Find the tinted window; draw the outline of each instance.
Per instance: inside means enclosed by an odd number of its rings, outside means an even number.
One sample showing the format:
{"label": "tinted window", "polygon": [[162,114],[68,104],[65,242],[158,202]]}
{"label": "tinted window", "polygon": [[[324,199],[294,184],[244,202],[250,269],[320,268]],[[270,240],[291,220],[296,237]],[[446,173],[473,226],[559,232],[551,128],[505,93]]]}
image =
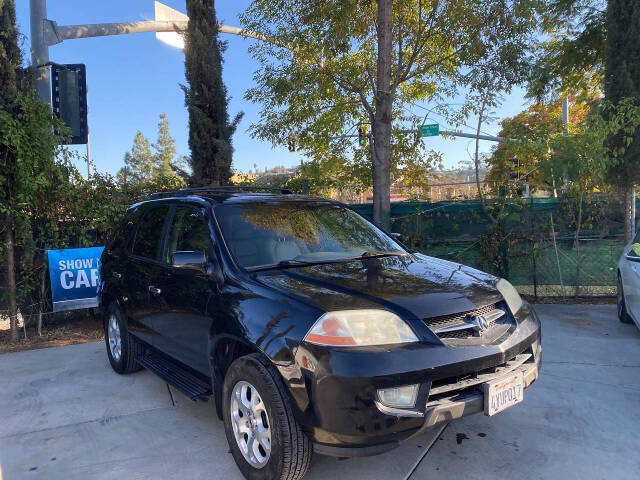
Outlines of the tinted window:
{"label": "tinted window", "polygon": [[165,259],[167,263],[172,263],[172,256],[175,251],[199,251],[203,252],[208,261],[210,250],[210,236],[208,227],[202,214],[193,208],[176,206],[168,239]]}
{"label": "tinted window", "polygon": [[238,263],[245,268],[258,268],[277,264],[283,261],[330,261],[344,259],[368,253],[404,252],[403,248],[372,224],[350,210],[339,205],[323,202],[292,202],[272,204],[254,202],[238,205],[217,205],[215,210],[225,241]]}
{"label": "tinted window", "polygon": [[156,260],[161,239],[163,227],[166,215],[168,211],[168,207],[157,207],[146,211],[143,215],[139,223],[137,231],[131,250],[133,254]]}

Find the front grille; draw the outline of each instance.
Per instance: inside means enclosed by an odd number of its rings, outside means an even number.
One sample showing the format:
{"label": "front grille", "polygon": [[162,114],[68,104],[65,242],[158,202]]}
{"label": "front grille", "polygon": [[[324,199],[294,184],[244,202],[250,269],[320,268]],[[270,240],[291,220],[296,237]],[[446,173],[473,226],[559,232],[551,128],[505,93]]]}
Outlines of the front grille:
{"label": "front grille", "polygon": [[424,319],[425,324],[432,330],[436,330],[452,326],[463,324],[466,317],[470,315],[484,315],[497,308],[498,308],[499,304],[491,304],[481,307],[475,310],[462,312]]}
{"label": "front grille", "polygon": [[[497,303],[487,305],[474,310],[445,315],[441,316],[423,319],[424,323],[440,338],[447,339],[464,339],[477,336],[477,331],[473,326],[469,324],[468,319],[476,316],[489,317],[503,311],[505,313],[497,318],[490,318],[488,321],[488,327],[485,332],[489,332],[498,323],[503,323],[508,322],[508,310],[502,305],[502,301]],[[469,328],[458,329],[450,331],[438,331],[445,329],[455,327],[463,327],[468,324]]]}

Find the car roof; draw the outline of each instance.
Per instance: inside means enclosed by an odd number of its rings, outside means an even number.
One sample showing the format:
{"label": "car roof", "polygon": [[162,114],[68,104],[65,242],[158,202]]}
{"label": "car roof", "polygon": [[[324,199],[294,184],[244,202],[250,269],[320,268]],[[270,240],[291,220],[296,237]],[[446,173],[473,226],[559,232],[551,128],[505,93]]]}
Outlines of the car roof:
{"label": "car roof", "polygon": [[341,203],[329,199],[305,195],[294,194],[241,192],[221,191],[185,192],[184,193],[172,192],[168,192],[165,194],[155,194],[157,198],[152,198],[137,203],[129,207],[129,210],[136,209],[144,205],[165,203],[168,202],[192,202],[211,205],[220,204],[264,203],[289,203],[293,202],[308,203]]}

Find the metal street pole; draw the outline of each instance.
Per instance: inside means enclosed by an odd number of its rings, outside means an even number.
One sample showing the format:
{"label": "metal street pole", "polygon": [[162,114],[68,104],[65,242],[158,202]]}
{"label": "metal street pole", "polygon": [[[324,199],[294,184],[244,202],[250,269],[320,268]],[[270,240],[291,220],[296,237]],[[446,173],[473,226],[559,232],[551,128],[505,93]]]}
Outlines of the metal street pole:
{"label": "metal street pole", "polygon": [[91,157],[90,140],[90,136],[89,127],[87,127],[87,141],[86,148],[87,170],[87,179],[90,179],[91,173]]}
{"label": "metal street pole", "polygon": [[[48,45],[45,40],[46,4],[46,0],[30,0],[30,23],[31,37],[32,65],[41,65],[49,62],[49,58]],[[36,82],[36,89],[40,98],[51,105],[51,92],[49,66],[39,68],[37,73]]]}
{"label": "metal street pole", "polygon": [[[569,110],[568,98],[566,95],[562,100],[562,111],[563,131],[563,135],[565,138],[568,134]],[[563,173],[563,178],[565,194],[568,190],[568,175],[567,170],[565,165]]]}

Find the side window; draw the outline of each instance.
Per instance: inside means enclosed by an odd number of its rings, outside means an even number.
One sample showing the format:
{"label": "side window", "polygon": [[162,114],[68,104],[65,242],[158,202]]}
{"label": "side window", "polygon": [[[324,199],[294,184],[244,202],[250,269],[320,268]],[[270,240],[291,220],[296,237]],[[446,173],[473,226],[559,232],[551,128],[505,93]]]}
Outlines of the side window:
{"label": "side window", "polygon": [[156,260],[160,245],[165,218],[169,207],[163,206],[152,208],[144,213],[139,223],[137,231],[130,251],[135,255]]}
{"label": "side window", "polygon": [[200,251],[204,253],[207,260],[209,259],[211,243],[210,233],[204,218],[200,212],[192,208],[181,206],[177,206],[174,213],[172,224],[170,228],[165,256],[165,261],[171,264],[174,251]]}

